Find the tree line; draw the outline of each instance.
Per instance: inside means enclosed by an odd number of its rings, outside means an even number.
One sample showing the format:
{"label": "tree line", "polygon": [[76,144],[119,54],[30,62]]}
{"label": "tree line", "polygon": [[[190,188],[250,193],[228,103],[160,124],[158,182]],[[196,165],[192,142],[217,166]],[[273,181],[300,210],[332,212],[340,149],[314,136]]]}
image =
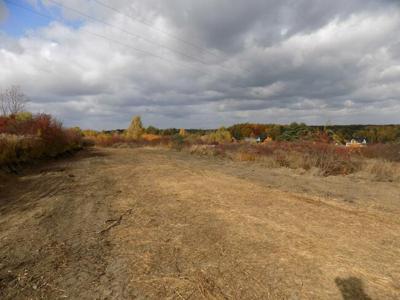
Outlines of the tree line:
{"label": "tree line", "polygon": [[400,125],[339,125],[311,126],[301,123],[294,122],[286,125],[274,124],[250,123],[245,123],[235,124],[227,128],[223,127],[216,129],[183,129],[173,128],[161,129],[153,126],[143,127],[140,117],[135,117],[130,127],[126,130],[105,131],[105,133],[127,133],[134,137],[143,133],[164,136],[188,135],[205,136],[221,135],[222,134],[226,137],[228,131],[233,139],[238,140],[242,140],[246,138],[260,138],[262,141],[268,137],[275,141],[296,141],[303,140],[324,142],[329,143],[344,144],[352,139],[366,139],[368,143],[400,143]]}

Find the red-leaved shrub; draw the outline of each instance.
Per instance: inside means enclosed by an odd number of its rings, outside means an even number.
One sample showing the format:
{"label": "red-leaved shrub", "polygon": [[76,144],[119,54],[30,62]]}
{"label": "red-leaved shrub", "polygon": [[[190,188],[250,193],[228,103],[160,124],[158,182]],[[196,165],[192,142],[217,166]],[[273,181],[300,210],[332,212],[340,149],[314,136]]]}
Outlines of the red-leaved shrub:
{"label": "red-leaved shrub", "polygon": [[75,150],[81,147],[82,135],[78,129],[64,129],[60,123],[49,115],[42,114],[37,115],[22,119],[17,116],[0,117],[0,166],[3,165],[17,164],[35,159],[47,157],[55,157],[61,154]]}

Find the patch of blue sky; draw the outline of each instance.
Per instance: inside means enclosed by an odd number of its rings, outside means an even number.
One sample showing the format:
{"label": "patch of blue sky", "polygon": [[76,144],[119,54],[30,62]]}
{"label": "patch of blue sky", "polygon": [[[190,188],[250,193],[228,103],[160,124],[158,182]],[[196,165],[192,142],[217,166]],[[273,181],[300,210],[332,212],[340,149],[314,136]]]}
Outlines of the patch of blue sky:
{"label": "patch of blue sky", "polygon": [[3,0],[7,11],[5,20],[0,23],[0,31],[4,32],[9,36],[17,38],[23,36],[28,32],[37,29],[48,26],[52,21],[61,21],[66,25],[72,28],[79,28],[83,22],[82,20],[67,20],[62,17],[62,12],[60,8],[56,6],[49,7],[43,5],[41,1],[37,1],[36,6],[25,0]]}

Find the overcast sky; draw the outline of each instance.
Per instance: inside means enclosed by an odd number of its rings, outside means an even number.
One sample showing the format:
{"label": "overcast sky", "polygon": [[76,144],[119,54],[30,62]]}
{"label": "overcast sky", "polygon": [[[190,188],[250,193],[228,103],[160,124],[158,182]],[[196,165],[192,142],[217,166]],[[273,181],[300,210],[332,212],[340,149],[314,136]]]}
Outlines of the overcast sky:
{"label": "overcast sky", "polygon": [[[65,125],[99,129],[126,128],[133,115],[141,115],[145,125],[154,125],[159,127],[214,128],[240,122],[287,123],[295,121],[309,124],[400,123],[400,0],[394,0],[170,0],[36,0],[0,0],[0,89],[15,84],[21,86],[30,99],[29,107],[32,111],[51,113],[63,121]],[[20,6],[41,14],[36,15]]]}

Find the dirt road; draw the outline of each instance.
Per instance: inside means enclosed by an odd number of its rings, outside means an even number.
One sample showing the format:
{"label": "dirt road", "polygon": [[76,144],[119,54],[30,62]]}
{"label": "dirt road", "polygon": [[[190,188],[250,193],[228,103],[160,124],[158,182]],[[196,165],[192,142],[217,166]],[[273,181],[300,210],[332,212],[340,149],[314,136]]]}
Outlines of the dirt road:
{"label": "dirt road", "polygon": [[[200,158],[167,150],[142,148],[138,149],[94,149],[80,153],[75,157],[30,170],[18,177],[3,178],[0,187],[0,299],[320,299],[400,299],[400,188],[392,184],[372,184],[337,178],[320,179],[268,170],[255,165]],[[319,179],[327,186],[316,188]]]}

